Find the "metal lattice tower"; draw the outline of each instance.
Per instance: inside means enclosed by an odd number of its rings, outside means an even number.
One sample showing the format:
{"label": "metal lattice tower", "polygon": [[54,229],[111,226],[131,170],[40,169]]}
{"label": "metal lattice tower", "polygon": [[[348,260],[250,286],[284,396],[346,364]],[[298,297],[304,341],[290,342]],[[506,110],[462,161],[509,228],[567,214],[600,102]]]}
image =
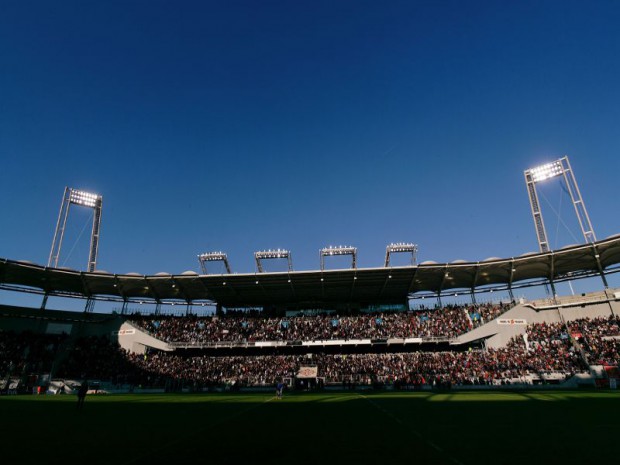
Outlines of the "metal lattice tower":
{"label": "metal lattice tower", "polygon": [[593,228],[574,175],[567,156],[555,161],[530,169],[524,171],[525,180],[538,241],[541,252],[546,252],[550,251],[546,231],[536,188],[537,183],[559,176],[563,176],[583,234],[586,243],[592,243],[596,241],[596,237]]}
{"label": "metal lattice tower", "polygon": [[48,267],[58,267],[59,259],[67,221],[69,215],[70,205],[76,205],[94,209],[87,269],[88,272],[93,272],[96,268],[102,209],[102,196],[71,188],[65,187],[64,193],[60,209],[51,249],[48,261]]}

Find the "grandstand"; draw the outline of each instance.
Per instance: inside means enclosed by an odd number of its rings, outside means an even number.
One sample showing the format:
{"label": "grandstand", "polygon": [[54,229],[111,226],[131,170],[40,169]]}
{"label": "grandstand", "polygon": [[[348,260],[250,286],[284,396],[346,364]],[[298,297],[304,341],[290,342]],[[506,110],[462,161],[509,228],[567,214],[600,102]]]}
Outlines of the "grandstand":
{"label": "grandstand", "polygon": [[[417,263],[418,245],[409,243],[388,244],[384,267],[357,268],[357,248],[348,245],[320,249],[320,270],[294,271],[291,251],[280,249],[255,252],[256,273],[232,273],[225,252],[210,252],[198,255],[202,273],[113,274],[96,269],[103,196],[65,187],[48,266],[0,258],[0,289],[43,296],[40,309],[0,306],[0,343],[4,348],[0,362],[1,390],[7,392],[42,390],[68,391],[82,379],[95,380],[107,390],[128,391],[136,388],[174,390],[253,389],[270,388],[277,382],[304,389],[370,386],[394,389],[420,389],[552,385],[567,387],[603,385],[616,386],[618,359],[620,292],[609,287],[607,276],[620,270],[620,235],[597,241],[567,157],[524,172],[541,252],[506,258],[493,258],[478,262]],[[552,251],[549,247],[536,193],[536,183],[562,174],[567,181],[586,243]],[[87,272],[57,267],[70,205],[74,204],[95,210]],[[555,284],[582,278],[600,278],[604,291],[568,297],[557,296]],[[49,296],[84,300],[84,313],[46,310]],[[534,286],[550,288],[548,299],[531,301],[514,296],[514,290]],[[325,260],[334,256],[348,256],[352,260],[350,269],[326,269]],[[97,301],[117,302],[121,309],[111,314],[93,312]],[[287,260],[286,272],[264,272],[264,260]],[[412,254],[410,265],[391,266],[390,257],[398,253]],[[208,274],[208,262],[223,261],[226,274]],[[468,295],[470,304],[443,304],[447,297]],[[146,303],[155,304],[155,313],[145,315],[132,309]],[[216,311],[200,317],[191,310],[205,305]],[[495,293],[506,297],[483,303],[480,296]],[[174,316],[161,309],[185,308],[185,314]]]}
{"label": "grandstand", "polygon": [[[216,276],[132,277],[71,272],[4,260],[0,264],[3,285],[26,286],[45,282],[45,292],[78,295],[86,299],[99,297],[93,290],[110,290],[106,298],[116,298],[115,294],[136,297],[137,290],[126,283],[139,278],[143,284],[140,298],[176,292],[173,285],[199,300],[218,295],[210,283],[224,279],[239,301],[227,294],[212,316],[149,314],[102,314],[94,312],[81,313],[2,306],[2,344],[18,348],[3,352],[2,371],[3,389],[30,391],[40,385],[66,389],[84,378],[95,379],[111,390],[132,390],[136,388],[209,390],[270,388],[277,379],[284,379],[291,386],[338,388],[345,386],[386,386],[392,389],[427,389],[449,386],[453,388],[549,385],[575,386],[615,383],[612,367],[618,365],[617,342],[620,338],[616,316],[620,308],[620,293],[614,289],[578,296],[479,304],[435,306],[427,309],[409,310],[396,297],[405,280],[414,280],[417,272],[422,277],[428,267],[441,268],[464,280],[463,266],[444,264],[385,270],[357,270],[360,288],[368,284],[369,290],[346,290],[358,298],[339,302],[349,271],[286,273],[298,285],[293,292],[275,284],[283,279],[282,273],[261,274],[262,290],[256,294],[244,275]],[[617,257],[618,237],[594,244],[525,258],[526,263],[515,264],[516,259],[469,265],[476,275],[484,265],[486,280],[501,280],[499,270],[507,262],[521,270],[541,270],[543,263],[562,263],[562,272],[591,273],[583,264],[595,264],[597,259],[579,261],[576,257],[598,254],[605,268],[613,268]],[[307,295],[314,295],[311,313],[302,310]],[[40,347],[47,347],[47,353],[34,363],[32,357]],[[223,303],[239,309],[251,303],[253,311],[225,310]],[[384,290],[376,291],[381,275],[394,288],[383,283]],[[591,332],[605,322],[605,333]],[[302,374],[307,367],[313,368],[308,379]],[[21,356],[29,345],[29,358]],[[105,289],[108,280],[118,284]],[[438,292],[429,285],[425,290]]]}

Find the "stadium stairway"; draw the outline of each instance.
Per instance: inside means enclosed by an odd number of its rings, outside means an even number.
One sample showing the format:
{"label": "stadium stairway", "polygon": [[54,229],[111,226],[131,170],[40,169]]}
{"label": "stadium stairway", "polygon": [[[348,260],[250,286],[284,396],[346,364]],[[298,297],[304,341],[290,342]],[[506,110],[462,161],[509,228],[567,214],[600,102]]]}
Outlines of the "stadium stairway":
{"label": "stadium stairway", "polygon": [[[564,323],[568,320],[581,316],[584,311],[582,306],[578,314],[570,314],[564,313],[556,307],[552,308],[538,309],[527,303],[522,303],[514,307],[505,313],[477,328],[457,338],[456,344],[465,344],[480,340],[486,340],[486,346],[490,348],[500,348],[505,346],[512,337],[526,333],[527,324],[538,323]],[[587,355],[579,343],[571,335],[571,341],[576,350],[578,350],[584,360],[590,368],[590,373],[579,373],[561,383],[563,388],[577,388],[585,385],[593,386],[596,379],[605,377],[601,367],[590,365]],[[596,315],[602,313],[609,311],[604,307],[592,305],[589,313]],[[540,380],[548,378],[545,376],[537,376]]]}
{"label": "stadium stairway", "polygon": [[121,347],[129,352],[143,354],[148,346],[149,347],[168,352],[174,350],[168,343],[156,338],[138,326],[128,321],[124,321],[117,332],[118,342]]}
{"label": "stadium stairway", "polygon": [[487,347],[494,348],[504,347],[512,337],[525,333],[528,324],[534,323],[551,322],[561,322],[560,316],[556,310],[552,311],[539,312],[524,304],[517,304],[516,306],[494,319],[478,327],[471,331],[460,336],[456,340],[456,344],[465,344],[480,340],[486,340]]}
{"label": "stadium stairway", "polygon": [[457,338],[456,343],[461,344],[484,339],[488,347],[495,348],[503,347],[512,337],[524,333],[528,324],[537,323],[563,323],[580,318],[594,318],[600,316],[608,317],[610,313],[620,313],[620,291],[615,289],[578,296],[562,297],[556,298],[554,302],[547,299],[540,301],[524,302],[520,303],[497,318]]}

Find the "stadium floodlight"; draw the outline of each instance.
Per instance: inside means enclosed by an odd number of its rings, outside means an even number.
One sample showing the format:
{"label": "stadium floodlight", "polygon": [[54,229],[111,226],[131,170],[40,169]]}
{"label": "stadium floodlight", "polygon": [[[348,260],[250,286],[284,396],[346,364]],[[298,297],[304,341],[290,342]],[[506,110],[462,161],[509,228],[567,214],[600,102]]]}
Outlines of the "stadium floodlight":
{"label": "stadium floodlight", "polygon": [[98,251],[98,243],[100,234],[100,230],[102,206],[102,196],[100,195],[76,189],[65,187],[64,193],[60,209],[50,254],[48,261],[48,267],[58,267],[59,258],[68,216],[71,204],[94,209],[93,222],[91,233],[89,256],[87,271],[92,273],[96,268],[96,263]]}
{"label": "stadium floodlight", "polygon": [[256,263],[258,272],[261,273],[264,271],[262,265],[262,260],[269,259],[286,259],[288,264],[288,270],[292,272],[292,255],[290,251],[283,249],[279,249],[271,250],[258,251],[254,253]]}
{"label": "stadium floodlight", "polygon": [[70,194],[70,203],[90,207],[92,208],[96,206],[98,201],[101,199],[101,196],[83,191],[79,190],[71,189]]}
{"label": "stadium floodlight", "polygon": [[531,172],[532,180],[535,182],[539,182],[544,180],[562,175],[563,171],[561,162],[558,160],[551,163],[548,163],[529,170]]}
{"label": "stadium floodlight", "polygon": [[568,192],[570,196],[586,243],[594,243],[596,239],[592,226],[575,177],[567,156],[566,156],[555,161],[541,165],[537,167],[525,170],[524,174],[537,236],[541,252],[547,252],[550,250],[543,218],[536,188],[536,183],[560,176],[564,178]]}
{"label": "stadium floodlight", "polygon": [[209,252],[198,255],[199,262],[204,275],[208,274],[206,262],[215,262],[219,261],[223,263],[228,274],[231,274],[231,271],[227,257],[227,254],[220,251],[218,252]]}
{"label": "stadium floodlight", "polygon": [[411,253],[411,264],[412,266],[416,265],[417,257],[418,245],[411,243],[390,243],[386,248],[385,268],[389,266],[391,254],[396,253]]}
{"label": "stadium floodlight", "polygon": [[322,272],[324,269],[324,261],[325,257],[331,256],[350,255],[352,256],[352,268],[355,269],[357,264],[357,248],[350,246],[331,246],[320,249],[320,265]]}

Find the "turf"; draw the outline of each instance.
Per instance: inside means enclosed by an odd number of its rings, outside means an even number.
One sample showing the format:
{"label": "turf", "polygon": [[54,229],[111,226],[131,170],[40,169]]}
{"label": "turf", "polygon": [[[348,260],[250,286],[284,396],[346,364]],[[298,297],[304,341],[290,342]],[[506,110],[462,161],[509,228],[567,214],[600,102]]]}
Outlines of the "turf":
{"label": "turf", "polygon": [[163,464],[337,464],[422,463],[455,464],[592,463],[596,461],[616,463],[618,458],[617,440],[620,436],[620,392],[553,392],[339,393],[287,394],[279,401],[270,394],[134,395],[89,396],[82,411],[77,410],[75,396],[17,396],[0,398],[0,438],[2,463]]}

